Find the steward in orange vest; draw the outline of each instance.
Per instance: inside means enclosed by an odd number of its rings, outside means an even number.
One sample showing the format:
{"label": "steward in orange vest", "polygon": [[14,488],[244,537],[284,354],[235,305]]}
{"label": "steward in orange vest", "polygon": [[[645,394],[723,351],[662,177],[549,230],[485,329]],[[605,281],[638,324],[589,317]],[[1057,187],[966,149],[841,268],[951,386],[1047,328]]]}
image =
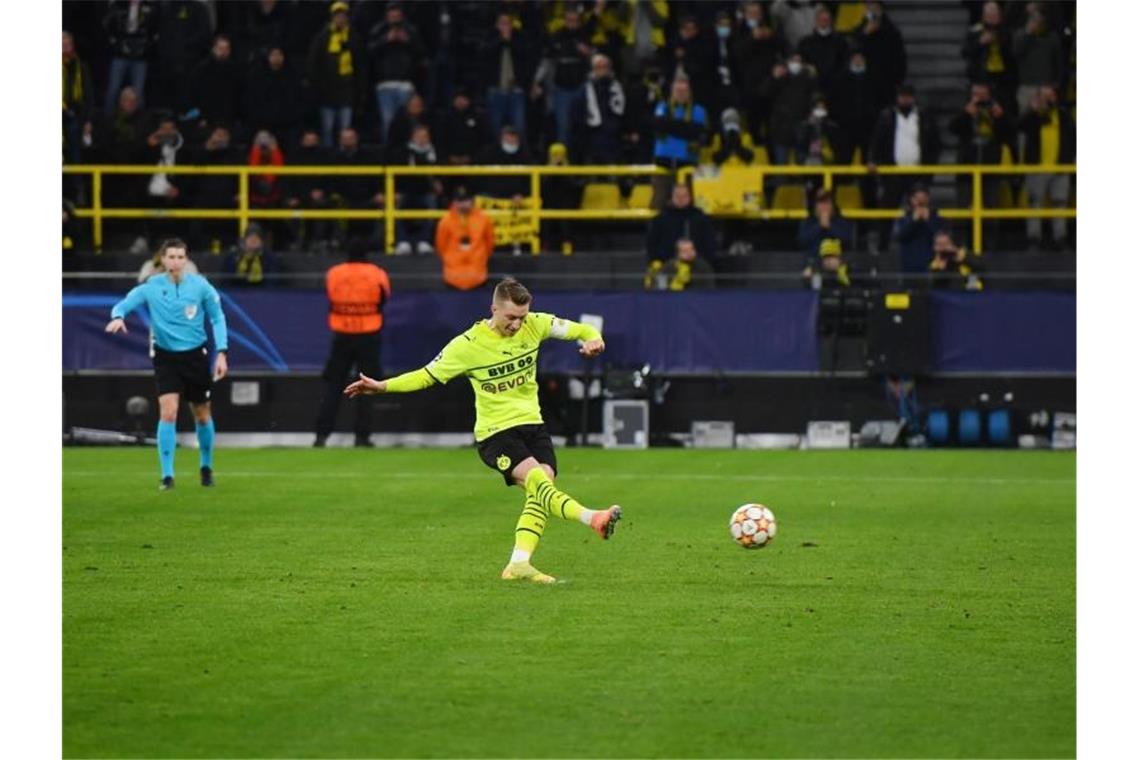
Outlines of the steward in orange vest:
{"label": "steward in orange vest", "polygon": [[[392,293],[388,275],[382,268],[368,261],[367,243],[363,240],[352,240],[348,247],[348,261],[334,266],[326,273],[326,289],[330,304],[328,324],[333,336],[331,350],[324,369],[325,390],[318,414],[315,446],[323,447],[334,428],[342,392],[351,369],[375,377],[380,375],[380,332],[383,325],[383,306]],[[371,407],[369,403],[357,401],[355,428],[355,446],[370,446],[371,422]]]}

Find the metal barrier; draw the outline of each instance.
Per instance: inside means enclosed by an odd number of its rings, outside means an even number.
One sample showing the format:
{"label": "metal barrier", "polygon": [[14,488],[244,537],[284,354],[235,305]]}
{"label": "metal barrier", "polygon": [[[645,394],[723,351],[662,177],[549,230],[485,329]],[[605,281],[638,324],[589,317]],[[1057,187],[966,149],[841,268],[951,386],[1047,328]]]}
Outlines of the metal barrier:
{"label": "metal barrier", "polygon": [[[103,245],[103,220],[109,219],[168,218],[183,219],[234,219],[243,230],[254,216],[260,219],[383,219],[387,252],[393,251],[396,219],[439,219],[446,210],[397,210],[390,201],[395,196],[397,176],[529,176],[531,203],[520,212],[530,214],[536,229],[543,220],[649,220],[657,214],[654,210],[641,208],[589,209],[544,209],[541,205],[541,179],[551,176],[651,177],[669,175],[668,171],[654,165],[595,166],[465,166],[461,167],[361,166],[245,166],[64,165],[63,174],[92,176],[92,205],[76,209],[76,217],[93,219],[93,244],[98,251]],[[983,176],[993,175],[1076,174],[1076,165],[1039,166],[1003,165],[977,165],[878,166],[873,172],[864,166],[758,166],[763,178],[805,176],[822,177],[822,187],[832,189],[837,177],[861,177],[871,175],[971,175],[971,208],[939,208],[940,215],[947,219],[968,219],[972,221],[972,249],[982,251],[982,225],[984,220],[1076,218],[1076,208],[1008,208],[992,209],[983,207]],[[156,173],[202,175],[232,175],[238,177],[238,203],[236,209],[203,209],[107,208],[102,205],[103,178],[107,175],[148,175]],[[382,182],[386,206],[381,209],[254,209],[250,208],[249,176],[270,175],[372,176]],[[767,209],[730,216],[736,219],[775,220],[797,220],[809,216],[805,209]],[[899,217],[899,209],[844,209],[844,217],[854,220],[893,219]],[[506,215],[510,211],[488,210],[490,216]],[[684,178],[695,170],[689,166],[678,174]]]}

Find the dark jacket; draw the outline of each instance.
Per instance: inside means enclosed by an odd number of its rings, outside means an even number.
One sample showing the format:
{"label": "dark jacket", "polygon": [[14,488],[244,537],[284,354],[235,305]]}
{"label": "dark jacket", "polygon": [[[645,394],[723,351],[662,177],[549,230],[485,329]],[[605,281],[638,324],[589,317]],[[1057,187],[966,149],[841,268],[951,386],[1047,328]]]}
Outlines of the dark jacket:
{"label": "dark jacket", "polygon": [[699,257],[711,259],[716,255],[716,242],[711,220],[705,212],[693,205],[681,210],[669,204],[649,223],[646,244],[647,259],[650,263],[655,260],[664,262],[673,259],[677,253],[675,247],[677,239],[686,238],[692,240]]}
{"label": "dark jacket", "polygon": [[[373,25],[368,37],[368,52],[371,69],[370,80],[374,83],[392,81],[420,82],[425,53],[418,31],[408,23],[393,25],[383,22]],[[407,39],[389,40],[388,35],[398,28],[402,29]]]}
{"label": "dark jacket", "polygon": [[[202,175],[171,175],[176,179],[194,180],[191,192],[193,199],[193,206],[199,208],[234,208],[235,198],[238,194],[238,182],[237,175],[217,174],[204,174]],[[202,148],[192,153],[184,163],[208,166],[242,165],[247,161],[233,145],[222,149],[210,150]]]}
{"label": "dark jacket", "polygon": [[[176,0],[161,5],[158,27],[158,38],[163,42],[155,50],[158,66],[167,80],[186,77],[195,65],[208,55],[211,43],[211,34],[209,14],[205,4],[197,0]],[[184,104],[178,103],[180,109]]]}
{"label": "dark jacket", "polygon": [[1001,118],[994,118],[989,109],[979,108],[977,115],[973,117],[963,110],[952,119],[949,125],[950,131],[957,136],[959,145],[958,150],[960,163],[1000,164],[1002,155],[1001,145],[1012,145],[1015,129],[1008,112],[1003,110]]}
{"label": "dark jacket", "polygon": [[[799,164],[811,164],[836,165],[844,154],[845,139],[837,122],[827,116],[820,120],[810,117],[800,122],[796,131],[796,151]],[[818,140],[818,155],[812,155],[812,149]]]}
{"label": "dark jacket", "polygon": [[294,35],[294,12],[296,3],[278,2],[267,11],[263,3],[248,3],[242,18],[243,26],[240,36],[243,51],[254,58],[262,58],[270,49],[277,47],[288,53],[292,51],[292,43]]}
{"label": "dark jacket", "polygon": [[[395,166],[436,166],[439,162],[434,147],[427,151],[413,150],[407,142],[392,147],[390,152],[389,164]],[[427,195],[432,193],[431,177],[422,175],[398,177],[397,192],[408,195]]]}
{"label": "dark jacket", "polygon": [[828,228],[823,227],[816,216],[810,216],[801,222],[797,231],[797,245],[804,251],[808,264],[814,266],[818,259],[821,244],[826,240],[837,239],[840,243],[843,255],[850,254],[853,239],[851,223],[834,211]]}
{"label": "dark jacket", "polygon": [[[530,195],[530,177],[526,175],[515,175],[495,176],[488,175],[475,178],[475,185],[479,193],[499,198],[508,198],[518,195],[526,197]],[[485,146],[476,153],[473,163],[477,165],[528,165],[532,163],[530,156],[526,149],[521,146],[515,154],[509,154],[502,150],[501,145],[497,141]]]}
{"label": "dark jacket", "polygon": [[[315,174],[311,175],[285,175],[287,197],[299,198],[304,204],[308,202],[311,191],[317,189],[324,191],[328,195],[330,181],[328,175]],[[322,146],[318,145],[309,148],[298,146],[286,154],[286,161],[288,165],[299,166],[322,166],[332,163],[331,152]]]}
{"label": "dark jacket", "polygon": [[408,142],[415,127],[422,124],[431,125],[426,121],[427,115],[426,110],[418,117],[412,116],[406,106],[400,108],[394,115],[388,131],[386,146],[388,151],[400,149]]}
{"label": "dark jacket", "polygon": [[[967,76],[971,82],[988,82],[1007,95],[1017,84],[1017,72],[1009,33],[1002,27],[988,29],[997,38],[987,45],[982,45],[978,39],[988,28],[979,23],[969,29],[960,53],[967,63]],[[991,69],[991,56],[993,65]]]}
{"label": "dark jacket", "polygon": [[897,28],[885,14],[881,19],[879,29],[871,34],[866,34],[861,28],[855,39],[855,48],[863,51],[867,64],[867,75],[874,84],[874,104],[877,110],[883,108],[894,100],[898,86],[905,80],[907,71],[907,55],[902,36]]}
{"label": "dark jacket", "polygon": [[933,252],[933,243],[935,235],[946,227],[944,221],[935,209],[930,208],[930,218],[916,221],[913,217],[913,213],[909,208],[894,222],[893,235],[899,243],[902,272],[908,273],[921,273],[927,271]]}
{"label": "dark jacket", "polygon": [[213,55],[209,55],[196,66],[191,75],[189,93],[189,106],[200,110],[202,118],[213,124],[219,123],[229,125],[235,123],[241,115],[242,95],[245,73],[242,68],[232,57],[224,61],[218,61]]}
{"label": "dark jacket", "polygon": [[[591,77],[586,84],[587,94],[582,98],[577,123],[582,139],[582,155],[587,163],[610,163],[618,161],[621,148],[621,136],[625,131],[626,100],[624,91],[618,81],[612,77],[598,80]],[[591,112],[589,106],[591,99],[589,90],[593,90],[593,101],[597,106],[598,123],[591,123]]]}
{"label": "dark jacket", "polygon": [[[679,48],[685,52],[680,62],[689,77],[692,98],[695,102],[704,103],[712,102],[717,82],[716,62],[717,50],[715,41],[704,31],[688,40],[677,37],[669,51]],[[672,67],[678,61],[674,59],[667,72],[672,73]]]}
{"label": "dark jacket", "polygon": [[108,39],[108,44],[112,57],[141,61],[146,60],[156,40],[158,23],[158,13],[154,3],[144,0],[140,5],[138,13],[138,24],[135,32],[128,32],[130,4],[127,0],[114,0],[109,6],[103,21],[103,27]]}
{"label": "dark jacket", "polygon": [[350,29],[347,44],[330,45],[331,24],[327,24],[314,38],[310,47],[307,65],[308,80],[315,94],[318,105],[334,107],[356,107],[363,103],[366,89],[367,60],[359,35]]}
{"label": "dark jacket", "polygon": [[793,75],[789,73],[780,78],[768,77],[761,89],[761,94],[772,101],[769,124],[769,140],[776,145],[793,146],[796,127],[809,110],[811,98],[817,87],[817,79],[813,70],[806,64],[799,74]]}
{"label": "dark jacket", "polygon": [[588,38],[583,28],[573,31],[563,28],[549,37],[545,55],[549,59],[553,69],[552,79],[554,86],[565,89],[574,89],[585,83],[589,70],[589,58],[578,49],[579,42],[588,44]]}
{"label": "dark jacket", "polygon": [[[868,160],[879,165],[895,165],[894,152],[896,121],[896,110],[894,106],[883,109],[873,130]],[[919,138],[921,158],[920,162],[925,165],[938,163],[940,159],[941,139],[937,125],[929,112],[919,109]]]}
{"label": "dark jacket", "polygon": [[453,164],[452,157],[466,157],[465,163],[470,163],[486,139],[488,129],[485,121],[472,105],[460,113],[453,107],[442,113],[435,128],[432,132],[434,143],[439,147],[441,163]]}
{"label": "dark jacket", "polygon": [[[783,36],[777,33],[765,39],[754,39],[748,26],[744,26],[742,30],[732,39],[736,70],[736,80],[742,91],[752,98],[760,97],[761,86],[771,77],[771,71],[775,64],[786,56],[787,44]],[[754,124],[753,133],[757,132]]]}
{"label": "dark jacket", "polygon": [[[330,190],[340,195],[346,204],[352,208],[372,207],[372,198],[383,190],[382,176],[378,174],[374,176],[362,175],[344,175],[335,177],[329,180]],[[332,165],[347,166],[368,166],[380,164],[380,158],[367,149],[358,147],[355,151],[349,153],[336,149],[329,158]]]}
{"label": "dark jacket", "polygon": [[800,41],[797,49],[804,59],[805,64],[810,63],[816,68],[821,88],[826,90],[831,83],[832,78],[846,66],[849,53],[847,43],[843,36],[833,31],[828,35],[824,36],[815,31]]}
{"label": "dark jacket", "polygon": [[831,114],[837,123],[844,137],[842,149],[841,163],[849,163],[856,147],[861,149],[864,162],[868,160],[870,153],[870,141],[881,110],[875,106],[875,89],[877,85],[870,77],[869,73],[855,74],[846,69],[833,79],[831,91],[828,96],[828,102]]}
{"label": "dark jacket", "polygon": [[245,124],[251,132],[266,128],[274,134],[283,141],[299,123],[303,115],[304,95],[299,78],[287,65],[275,72],[265,62],[260,62],[250,73],[245,89],[243,113]]}
{"label": "dark jacket", "polygon": [[509,41],[504,39],[495,31],[481,42],[477,61],[479,73],[480,94],[488,88],[498,88],[503,49],[509,48],[515,81],[515,86],[525,92],[529,90],[534,76],[536,65],[531,47],[521,35],[517,32],[512,35]]}
{"label": "dark jacket", "polygon": [[1017,64],[1020,85],[1036,85],[1059,84],[1064,79],[1065,73],[1063,46],[1059,35],[1051,29],[1040,35],[1027,34],[1023,29],[1014,35],[1012,46],[1012,55]]}
{"label": "dark jacket", "polygon": [[63,116],[83,124],[91,120],[93,111],[93,83],[88,65],[75,55],[70,61],[62,64],[63,90]]}
{"label": "dark jacket", "polygon": [[[1030,108],[1019,120],[1018,130],[1025,134],[1023,164],[1041,164],[1041,129],[1048,117],[1048,113],[1042,114]],[[1075,122],[1068,108],[1060,104],[1057,109],[1059,119],[1060,135],[1058,162],[1064,164],[1076,163],[1076,129]]]}

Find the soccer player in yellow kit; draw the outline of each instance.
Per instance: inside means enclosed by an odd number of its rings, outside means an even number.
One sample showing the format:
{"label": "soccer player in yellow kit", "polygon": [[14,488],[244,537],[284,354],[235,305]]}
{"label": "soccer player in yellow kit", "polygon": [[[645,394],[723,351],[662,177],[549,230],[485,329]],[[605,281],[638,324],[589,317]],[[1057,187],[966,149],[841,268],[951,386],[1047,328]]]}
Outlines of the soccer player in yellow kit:
{"label": "soccer player in yellow kit", "polygon": [[549,514],[586,524],[603,539],[611,537],[622,510],[616,504],[604,510],[589,510],[554,485],[557,464],[552,442],[545,427],[538,402],[536,377],[540,342],[549,338],[581,341],[580,354],[593,358],[606,348],[600,333],[593,327],[530,310],[532,296],[524,286],[511,278],[495,286],[490,319],[480,320],[453,340],[425,367],[382,381],[363,375],[344,390],[349,397],[388,392],[414,392],[465,374],[475,392],[476,416],[475,436],[482,461],[502,474],[507,486],[518,485],[526,491],[525,505],[516,525],[514,550],[501,578],[553,584],[557,579],[534,568],[530,560],[543,533]]}

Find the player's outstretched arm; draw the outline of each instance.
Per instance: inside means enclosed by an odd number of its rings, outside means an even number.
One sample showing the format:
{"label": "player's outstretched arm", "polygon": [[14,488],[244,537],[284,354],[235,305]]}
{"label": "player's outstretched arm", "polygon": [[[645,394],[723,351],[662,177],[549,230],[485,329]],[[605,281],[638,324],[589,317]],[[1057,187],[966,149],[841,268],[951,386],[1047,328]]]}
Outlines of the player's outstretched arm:
{"label": "player's outstretched arm", "polygon": [[605,348],[604,340],[600,337],[583,341],[579,349],[580,354],[587,357],[594,357],[604,352]]}
{"label": "player's outstretched arm", "polygon": [[109,321],[105,327],[105,332],[113,334],[120,333],[127,333],[128,331],[123,318],[119,317],[115,317]]}
{"label": "player's outstretched arm", "polygon": [[105,332],[112,334],[128,332],[125,322],[125,316],[145,302],[145,284],[140,284],[135,287],[120,301],[113,306],[111,312],[111,319],[105,327]]}
{"label": "player's outstretched arm", "polygon": [[557,317],[551,314],[551,322],[549,337],[562,340],[576,340],[580,342],[579,354],[588,357],[593,357],[602,353],[605,349],[605,343],[599,331],[593,326]]}
{"label": "player's outstretched arm", "polygon": [[387,385],[385,381],[376,380],[367,376],[363,373],[359,373],[359,379],[347,386],[344,391],[345,395],[351,398],[363,395],[367,395],[383,393],[387,391]]}

